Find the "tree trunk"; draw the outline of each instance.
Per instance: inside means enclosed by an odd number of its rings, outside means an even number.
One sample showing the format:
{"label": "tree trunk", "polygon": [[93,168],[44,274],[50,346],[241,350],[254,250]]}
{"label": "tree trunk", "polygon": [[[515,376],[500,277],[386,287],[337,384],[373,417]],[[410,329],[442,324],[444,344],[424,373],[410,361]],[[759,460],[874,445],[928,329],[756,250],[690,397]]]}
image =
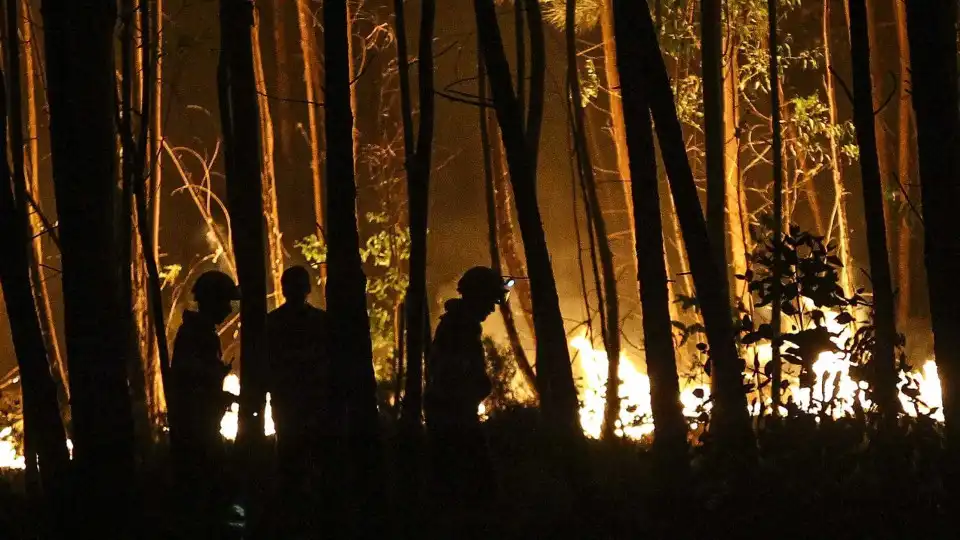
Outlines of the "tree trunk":
{"label": "tree trunk", "polygon": [[[35,209],[30,215],[30,234],[33,239],[32,245],[31,272],[35,301],[56,388],[62,421],[69,428],[70,420],[69,391],[65,359],[62,353],[46,281],[43,263],[45,259],[43,245],[45,227],[39,211]],[[27,131],[28,177],[27,189],[29,197],[39,205],[41,200],[40,189],[38,124],[37,120],[36,85],[37,74],[35,69],[33,31],[29,0],[21,0],[20,33],[22,37],[24,74],[26,94]]]}
{"label": "tree trunk", "polygon": [[[479,121],[483,166],[488,232],[488,241],[492,268],[500,274],[503,268],[500,253],[500,235],[498,230],[497,195],[494,177],[496,172],[492,162],[492,147],[490,139],[490,113],[486,107],[481,107]],[[500,305],[500,311],[509,342],[525,382],[534,395],[538,394],[536,377],[522,344],[509,300]],[[481,55],[478,52],[478,95],[480,103],[486,103],[487,97],[486,69]]]}
{"label": "tree trunk", "polygon": [[783,203],[784,179],[781,122],[781,97],[782,89],[779,81],[778,42],[778,0],[768,0],[769,38],[769,76],[770,80],[773,177],[773,229],[772,240],[774,260],[773,271],[773,294],[771,324],[773,330],[771,362],[773,366],[771,387],[772,413],[776,418],[780,414],[782,373],[781,356],[781,319],[782,267],[780,263],[782,256],[783,228]]}
{"label": "tree trunk", "polygon": [[664,254],[663,233],[654,139],[648,101],[645,93],[646,83],[639,70],[627,70],[621,79],[625,95],[635,96],[623,103],[630,154],[631,182],[637,241],[636,250],[639,266],[638,281],[643,314],[643,329],[647,370],[650,379],[651,405],[656,428],[654,443],[658,456],[668,465],[677,462],[685,466],[686,428],[679,396],[680,391],[669,306],[668,277]]}
{"label": "tree trunk", "polygon": [[[273,42],[273,51],[275,56],[277,84],[276,91],[279,96],[288,97],[292,91],[288,76],[287,55],[286,21],[284,11],[289,2],[275,1],[272,4]],[[291,103],[286,100],[280,100],[277,106],[277,115],[279,119],[280,128],[279,138],[282,155],[281,159],[283,163],[289,164],[292,156],[292,138],[293,130],[291,129],[290,114]]]}
{"label": "tree trunk", "polygon": [[[876,330],[876,341],[872,359],[874,378],[872,385],[874,389],[874,399],[888,424],[894,422],[899,408],[897,400],[897,377],[894,351],[896,335],[895,317],[883,206],[883,192],[876,134],[870,70],[870,49],[866,0],[849,0],[851,51],[853,67],[854,118],[859,149],[867,230],[867,237],[873,292],[873,311]],[[956,103],[952,103],[952,110],[956,112]]]}
{"label": "tree trunk", "polygon": [[[65,443],[65,433],[58,406],[56,386],[52,377],[40,321],[30,280],[31,251],[28,188],[24,170],[23,138],[19,72],[19,48],[15,40],[17,35],[19,0],[6,0],[7,39],[5,44],[6,66],[11,76],[8,96],[4,74],[0,73],[0,148],[6,149],[7,120],[9,115],[10,148],[13,159],[13,171],[5,157],[0,160],[0,249],[5,255],[0,262],[0,280],[17,361],[20,370],[23,408],[26,461],[37,469],[27,471],[28,480],[39,472],[40,485],[47,497],[46,519],[58,524],[62,518],[63,488],[67,479],[69,459]],[[66,533],[55,528],[52,532]]]}
{"label": "tree trunk", "polygon": [[[162,129],[162,120],[163,110],[162,106],[163,66],[163,0],[153,0],[154,10],[154,16],[150,18],[150,23],[147,27],[151,36],[149,52],[151,65],[153,72],[153,80],[150,86],[153,92],[150,96],[151,109],[150,114],[149,140],[150,172],[148,192],[150,201],[149,207],[151,216],[150,244],[152,249],[153,261],[158,265],[160,259],[159,244],[159,234],[161,207],[162,163],[161,157],[163,136]],[[166,339],[162,337],[157,339]]]}
{"label": "tree trunk", "polygon": [[586,201],[589,208],[588,216],[595,230],[601,270],[598,280],[602,277],[602,296],[605,300],[599,304],[603,313],[603,341],[608,361],[608,367],[604,413],[601,437],[608,440],[615,437],[620,414],[620,380],[619,376],[620,352],[619,304],[615,266],[604,216],[600,205],[591,157],[587,148],[587,138],[578,69],[575,25],[576,9],[575,0],[566,0],[566,26],[567,80],[570,97],[573,141]]}
{"label": "tree trunk", "polygon": [[[647,81],[649,101],[682,232],[705,325],[709,345],[714,404],[712,426],[721,453],[735,459],[751,453],[752,436],[742,384],[743,361],[738,357],[728,298],[724,297],[724,272],[719,268],[711,246],[692,172],[687,157],[682,131],[673,99],[673,93],[660,50],[651,15],[644,3],[620,0],[614,2],[617,44],[623,73],[629,69],[637,69]],[[630,92],[624,92],[624,99],[632,99]],[[631,59],[629,64],[622,59]]]}
{"label": "tree trunk", "polygon": [[735,306],[740,301],[751,303],[746,282],[737,280],[735,275],[744,275],[747,269],[747,256],[753,251],[748,232],[749,216],[739,158],[740,149],[739,130],[740,119],[739,104],[739,67],[738,63],[739,41],[734,32],[729,32],[724,41],[725,60],[723,66],[723,103],[724,121],[723,126],[725,177],[725,209],[727,224],[728,243],[725,254],[731,269],[727,276]]}
{"label": "tree trunk", "polygon": [[[706,157],[707,211],[707,223],[711,244],[719,268],[724,269],[725,275],[729,274],[726,255],[727,232],[725,154],[725,131],[723,59],[723,38],[721,15],[721,0],[702,0],[700,4],[701,8],[701,57],[703,88],[705,153]],[[723,280],[724,292],[729,298],[728,282],[729,275]]]}
{"label": "tree trunk", "polygon": [[558,432],[577,438],[581,437],[578,421],[578,403],[557,291],[537,200],[537,157],[543,113],[544,88],[546,67],[541,13],[538,0],[528,0],[527,20],[531,38],[531,68],[530,105],[524,129],[519,117],[520,101],[513,88],[493,0],[473,0],[482,53],[490,79],[492,93],[506,155],[530,277],[535,331],[537,338],[537,361],[542,409],[547,424]]}
{"label": "tree trunk", "polygon": [[221,48],[218,71],[219,100],[227,184],[227,205],[230,215],[238,281],[244,297],[240,313],[242,327],[240,356],[241,360],[241,389],[238,440],[250,449],[257,447],[263,438],[263,411],[265,399],[263,346],[267,305],[267,270],[264,263],[265,239],[261,140],[261,127],[253,53],[254,14],[252,2],[245,0],[220,0]]}
{"label": "tree trunk", "polygon": [[[912,171],[915,150],[912,126],[912,111],[910,103],[910,50],[907,29],[905,0],[891,0],[896,15],[897,35],[899,54],[898,117],[898,178],[901,186],[912,201],[916,192],[912,187],[914,185]],[[912,252],[913,236],[911,232],[911,212],[906,211],[898,221],[900,231],[898,243],[898,274],[896,282],[899,286],[897,319],[902,328],[906,328],[911,315],[912,293],[914,278]]]}
{"label": "tree trunk", "polygon": [[396,32],[404,141],[411,243],[410,254],[410,279],[405,299],[407,336],[406,347],[407,363],[403,413],[409,427],[420,427],[422,413],[423,361],[424,339],[428,332],[425,314],[427,296],[426,283],[428,206],[434,124],[433,55],[432,47],[435,18],[435,4],[433,0],[423,0],[419,44],[419,101],[420,115],[419,134],[414,138],[413,113],[409,73],[403,0],[395,0]]}
{"label": "tree trunk", "polygon": [[[274,125],[271,114],[262,59],[260,37],[260,21],[256,10],[254,10],[254,29],[252,33],[252,54],[259,111],[260,135],[262,158],[263,209],[266,226],[266,233],[268,262],[267,267],[268,281],[271,287],[269,294],[268,309],[275,308],[284,302],[280,279],[284,269],[282,238],[280,230],[276,189]],[[284,91],[280,95],[288,95]]]}
{"label": "tree trunk", "polygon": [[[831,161],[831,174],[835,198],[830,225],[825,232],[828,243],[833,233],[833,223],[836,222],[838,255],[843,265],[840,275],[844,294],[849,297],[853,295],[856,289],[853,274],[853,263],[850,248],[850,239],[845,198],[846,194],[842,177],[837,139],[833,129],[828,132]],[[824,83],[827,96],[830,125],[832,127],[838,125],[837,116],[836,90],[833,81],[833,64],[830,50],[831,34],[830,30],[831,18],[830,0],[823,0],[823,15],[822,19],[823,29],[825,69]]]}
{"label": "tree trunk", "polygon": [[891,147],[886,126],[884,119],[888,113],[889,102],[885,105],[887,94],[885,83],[889,80],[888,72],[884,71],[882,63],[880,40],[877,34],[881,26],[874,1],[866,1],[868,42],[869,49],[879,53],[870,56],[869,65],[871,76],[871,92],[875,123],[876,142],[878,150],[878,159],[883,200],[886,237],[886,242],[889,249],[895,249],[897,237],[896,218],[896,209],[892,207],[892,201],[891,194],[899,191],[896,178],[894,176],[896,169],[891,166]]}
{"label": "tree trunk", "polygon": [[960,292],[955,283],[960,271],[960,235],[949,233],[956,228],[956,212],[960,204],[960,154],[956,151],[960,140],[960,119],[958,115],[958,87],[956,27],[957,21],[957,4],[951,0],[907,0],[906,4],[912,80],[912,102],[917,126],[918,148],[924,228],[924,255],[927,272],[934,339],[934,351],[942,386],[948,448],[953,456],[949,458],[954,465],[948,472],[947,485],[956,497],[957,481],[956,455],[960,454],[960,340]]}
{"label": "tree trunk", "polygon": [[[320,147],[317,113],[319,105],[316,98],[317,90],[315,81],[318,54],[316,50],[316,39],[313,27],[313,17],[309,0],[298,0],[297,10],[301,53],[303,57],[303,77],[305,85],[308,119],[308,134],[310,150],[310,167],[313,184],[314,217],[317,230],[317,238],[323,240],[324,210],[324,199],[323,186],[321,182]],[[325,275],[325,266],[321,266],[322,271]]]}
{"label": "tree trunk", "polygon": [[377,507],[380,502],[380,446],[376,391],[369,323],[366,308],[366,278],[362,268],[356,210],[357,193],[354,169],[354,118],[351,103],[351,67],[347,0],[327,0],[323,5],[326,93],[324,103],[326,121],[328,208],[328,280],[326,291],[328,310],[339,315],[330,319],[332,334],[338,336],[338,363],[344,371],[339,380],[345,381],[344,388],[350,452],[354,459],[355,489],[359,490],[360,514],[370,521],[363,526],[372,534],[382,525]]}
{"label": "tree trunk", "polygon": [[53,169],[62,251],[65,328],[70,374],[74,453],[78,484],[85,492],[76,499],[76,535],[126,537],[133,535],[129,527],[132,520],[133,432],[125,366],[125,341],[118,338],[118,330],[123,331],[124,309],[120,301],[120,273],[130,267],[120,264],[116,235],[116,115],[113,30],[116,20],[116,3],[108,1],[78,3],[64,0],[47,0],[42,4],[51,126]]}

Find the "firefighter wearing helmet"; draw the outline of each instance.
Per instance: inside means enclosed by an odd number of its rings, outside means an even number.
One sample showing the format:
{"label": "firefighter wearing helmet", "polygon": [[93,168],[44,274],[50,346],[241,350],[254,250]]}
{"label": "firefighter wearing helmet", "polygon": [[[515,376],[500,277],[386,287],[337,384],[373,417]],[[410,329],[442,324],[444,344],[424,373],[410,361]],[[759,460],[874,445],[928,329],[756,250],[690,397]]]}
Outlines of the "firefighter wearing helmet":
{"label": "firefighter wearing helmet", "polygon": [[209,271],[199,276],[192,289],[198,310],[184,310],[182,323],[175,338],[171,363],[171,387],[168,392],[170,440],[178,481],[183,491],[181,499],[195,519],[187,519],[191,528],[204,527],[204,531],[193,531],[199,534],[210,532],[206,527],[216,527],[216,520],[222,509],[219,492],[222,483],[223,447],[219,432],[221,418],[232,397],[222,391],[222,382],[231,367],[222,363],[222,352],[217,328],[233,311],[232,302],[240,300],[240,292],[232,278],[219,271]]}
{"label": "firefighter wearing helmet", "polygon": [[447,301],[431,346],[424,399],[425,417],[438,495],[436,500],[443,506],[441,513],[459,521],[482,517],[484,504],[489,503],[494,494],[492,469],[478,415],[478,407],[491,392],[491,383],[486,373],[484,348],[482,342],[482,323],[507,297],[512,280],[506,280],[496,271],[487,267],[474,267],[463,274],[456,287],[461,297]]}

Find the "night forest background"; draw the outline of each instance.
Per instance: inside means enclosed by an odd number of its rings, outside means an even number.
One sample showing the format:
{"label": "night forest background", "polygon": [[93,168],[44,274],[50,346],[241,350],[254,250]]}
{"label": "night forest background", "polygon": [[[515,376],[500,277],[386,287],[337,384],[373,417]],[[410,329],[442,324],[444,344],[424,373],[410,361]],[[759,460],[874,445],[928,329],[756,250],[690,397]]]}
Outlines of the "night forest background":
{"label": "night forest background", "polygon": [[221,424],[250,536],[267,535],[273,440],[263,360],[265,313],[282,302],[278,278],[288,265],[308,264],[317,284],[310,300],[330,312],[348,425],[349,535],[412,534],[431,519],[424,496],[421,396],[431,331],[464,270],[486,264],[517,280],[510,302],[485,322],[487,360],[495,391],[479,410],[497,467],[503,536],[691,536],[741,528],[758,535],[810,531],[829,537],[941,536],[956,516],[960,374],[960,240],[952,213],[960,206],[957,4],[948,0],[358,0],[3,0],[0,18],[5,159],[0,160],[0,376],[1,523],[12,537],[57,536],[67,530],[99,537],[169,537],[161,524],[170,504],[164,389],[171,341],[197,275],[216,268],[237,278],[245,300],[220,331],[236,404]]}

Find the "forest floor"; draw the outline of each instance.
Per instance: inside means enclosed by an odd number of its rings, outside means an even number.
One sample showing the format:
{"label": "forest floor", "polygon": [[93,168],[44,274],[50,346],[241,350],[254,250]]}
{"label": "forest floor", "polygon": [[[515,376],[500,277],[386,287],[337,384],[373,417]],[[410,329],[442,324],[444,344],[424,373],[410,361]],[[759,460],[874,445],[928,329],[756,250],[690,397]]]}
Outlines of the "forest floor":
{"label": "forest floor", "polygon": [[[870,428],[854,419],[834,421],[803,416],[785,421],[780,427],[758,430],[759,456],[737,474],[722,474],[700,446],[691,451],[691,472],[683,478],[665,474],[648,445],[626,441],[611,444],[589,441],[586,448],[588,466],[580,471],[579,491],[546,456],[553,454],[533,409],[519,408],[493,414],[485,424],[500,494],[484,521],[495,528],[489,532],[465,531],[458,538],[828,538],[842,539],[957,538],[948,531],[955,514],[949,511],[943,485],[946,464],[938,425],[928,420],[905,420],[897,434],[885,443],[883,452],[869,441]],[[8,470],[0,481],[0,538],[28,538],[32,515],[22,493],[22,474]],[[165,472],[145,481],[154,495],[147,522],[156,524],[144,538],[183,538],[174,531],[169,516],[171,499]],[[396,487],[396,467],[389,467],[384,479],[391,535],[414,538],[439,537],[430,533],[399,530],[398,502],[402,500]],[[386,464],[396,464],[396,446],[387,425]],[[228,529],[234,538],[248,537],[240,520]],[[426,528],[434,517],[426,511]]]}

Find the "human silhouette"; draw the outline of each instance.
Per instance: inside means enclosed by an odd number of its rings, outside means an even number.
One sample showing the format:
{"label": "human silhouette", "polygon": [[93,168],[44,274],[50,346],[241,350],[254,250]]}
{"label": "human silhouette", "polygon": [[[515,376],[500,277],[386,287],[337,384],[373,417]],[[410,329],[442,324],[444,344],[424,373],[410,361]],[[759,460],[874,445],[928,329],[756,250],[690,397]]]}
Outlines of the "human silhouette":
{"label": "human silhouette", "polygon": [[425,416],[430,456],[433,467],[437,500],[440,504],[439,511],[449,520],[460,521],[479,518],[495,496],[493,472],[478,414],[478,406],[491,392],[491,383],[486,373],[484,349],[482,342],[482,322],[505,300],[509,290],[503,277],[491,268],[475,267],[464,273],[458,283],[459,299],[447,300],[430,351],[424,400]]}
{"label": "human silhouette", "polygon": [[334,405],[326,312],[311,305],[307,299],[311,289],[311,277],[304,267],[294,266],[282,273],[281,282],[285,303],[269,314],[267,320],[271,398],[277,441],[277,456],[281,501],[288,526],[291,522],[304,526],[313,519],[302,511],[311,506],[310,501],[321,489],[316,483],[329,477],[333,448],[339,433]]}
{"label": "human silhouette", "polygon": [[177,481],[181,490],[181,503],[185,506],[187,526],[197,534],[212,534],[223,511],[224,449],[219,431],[221,418],[232,397],[222,391],[222,381],[231,368],[222,362],[222,352],[217,328],[233,311],[232,302],[240,299],[240,291],[230,277],[220,271],[208,271],[201,275],[194,284],[192,291],[198,310],[186,310],[175,339],[171,364],[172,387],[168,395],[170,440]]}

